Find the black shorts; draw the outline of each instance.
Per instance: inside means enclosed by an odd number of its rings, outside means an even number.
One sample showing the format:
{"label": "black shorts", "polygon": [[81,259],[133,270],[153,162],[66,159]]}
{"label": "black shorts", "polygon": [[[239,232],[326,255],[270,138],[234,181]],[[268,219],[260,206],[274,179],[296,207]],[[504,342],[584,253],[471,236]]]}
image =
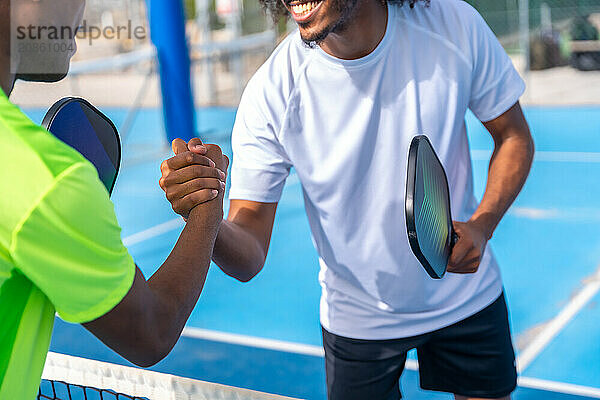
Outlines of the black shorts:
{"label": "black shorts", "polygon": [[495,302],[478,313],[448,327],[429,333],[413,337],[388,340],[363,340],[341,337],[323,330],[323,339],[325,354],[328,400],[396,400],[401,398],[399,380],[404,367],[408,350],[416,348],[419,364],[420,385],[423,389],[446,392],[470,397],[497,398],[507,396],[516,388],[517,374],[515,366],[515,356],[511,339],[506,303],[503,294]]}

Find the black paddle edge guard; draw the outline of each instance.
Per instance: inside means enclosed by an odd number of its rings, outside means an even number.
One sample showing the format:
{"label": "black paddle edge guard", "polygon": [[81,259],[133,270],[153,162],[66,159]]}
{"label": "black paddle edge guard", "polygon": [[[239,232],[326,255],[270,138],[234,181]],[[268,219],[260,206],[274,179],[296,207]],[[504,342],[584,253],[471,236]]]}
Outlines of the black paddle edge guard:
{"label": "black paddle edge guard", "polygon": [[[441,279],[445,275],[446,271],[440,275],[434,270],[421,250],[416,229],[414,210],[414,202],[416,183],[416,174],[419,144],[425,140],[433,150],[433,146],[426,135],[416,135],[412,140],[409,150],[407,170],[407,178],[405,200],[405,212],[407,232],[409,242],[411,249],[430,277],[434,279]],[[453,228],[450,234],[450,247],[452,248],[459,238]],[[451,222],[452,224],[452,220],[449,195],[448,198],[448,208]],[[442,167],[448,192],[449,193],[447,177],[444,169]],[[432,152],[441,166],[441,162],[435,151]]]}

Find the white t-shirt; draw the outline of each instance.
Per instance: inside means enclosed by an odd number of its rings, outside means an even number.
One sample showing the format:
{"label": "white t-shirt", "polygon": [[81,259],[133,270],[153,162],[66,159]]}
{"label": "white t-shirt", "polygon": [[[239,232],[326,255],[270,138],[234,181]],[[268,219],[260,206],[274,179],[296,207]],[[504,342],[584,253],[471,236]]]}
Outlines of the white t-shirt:
{"label": "white t-shirt", "polygon": [[240,103],[232,136],[233,155],[230,198],[264,202],[278,202],[291,167],[295,168],[302,185],[305,203],[314,242],[320,256],[321,322],[328,331],[343,336],[361,339],[386,339],[413,336],[448,326],[477,312],[493,302],[502,292],[500,272],[491,251],[487,249],[478,272],[470,275],[447,274],[442,280],[431,280],[410,250],[406,231],[404,205],[407,155],[412,136],[427,134],[447,171],[454,219],[467,221],[478,206],[473,194],[471,162],[464,116],[469,107],[481,121],[489,121],[499,116],[517,102],[524,90],[524,84],[504,50],[479,14],[465,2],[458,0],[431,0],[430,7],[388,5],[388,22],[384,38],[373,52],[358,60],[341,60],[329,55],[319,48],[311,49],[303,44],[297,31],[284,40],[250,81]]}

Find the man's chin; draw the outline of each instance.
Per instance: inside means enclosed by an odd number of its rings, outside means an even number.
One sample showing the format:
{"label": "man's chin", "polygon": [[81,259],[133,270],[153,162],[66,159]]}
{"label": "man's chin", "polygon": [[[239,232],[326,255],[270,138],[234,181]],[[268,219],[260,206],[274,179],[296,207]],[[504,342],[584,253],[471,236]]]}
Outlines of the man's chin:
{"label": "man's chin", "polygon": [[332,6],[339,15],[336,21],[330,22],[328,26],[323,27],[319,30],[316,30],[314,26],[310,29],[312,24],[310,22],[306,24],[299,23],[300,32],[301,38],[306,45],[312,48],[323,43],[330,33],[342,34],[346,30],[354,18],[357,4],[359,0],[346,0],[342,4],[341,0],[334,0]]}
{"label": "man's chin", "polygon": [[329,26],[317,32],[302,32],[302,28],[300,31],[300,35],[302,40],[306,45],[310,47],[314,47],[321,44],[327,37],[332,30],[333,26]]}
{"label": "man's chin", "polygon": [[35,82],[52,83],[57,82],[63,79],[67,76],[67,72],[59,74],[16,74],[16,79],[31,82]]}

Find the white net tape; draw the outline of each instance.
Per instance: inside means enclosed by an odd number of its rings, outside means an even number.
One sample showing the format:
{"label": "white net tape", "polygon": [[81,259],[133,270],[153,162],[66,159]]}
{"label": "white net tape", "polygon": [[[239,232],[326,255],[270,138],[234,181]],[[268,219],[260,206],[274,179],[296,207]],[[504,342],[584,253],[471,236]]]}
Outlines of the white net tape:
{"label": "white net tape", "polygon": [[65,382],[69,384],[111,390],[134,397],[142,397],[153,400],[294,400],[288,397],[266,394],[244,389],[235,388],[213,383],[209,383],[162,373],[86,359],[49,352],[42,378],[44,380]]}

